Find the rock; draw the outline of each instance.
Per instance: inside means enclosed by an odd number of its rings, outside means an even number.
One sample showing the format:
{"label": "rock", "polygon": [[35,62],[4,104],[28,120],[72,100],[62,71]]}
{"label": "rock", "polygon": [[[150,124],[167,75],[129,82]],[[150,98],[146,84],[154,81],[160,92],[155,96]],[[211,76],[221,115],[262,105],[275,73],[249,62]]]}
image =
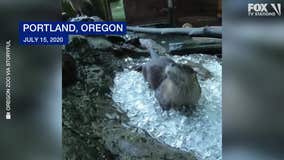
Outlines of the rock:
{"label": "rock", "polygon": [[152,138],[146,133],[142,134],[143,133],[132,132],[128,129],[119,126],[115,128],[106,128],[104,135],[104,141],[107,148],[112,151],[112,153],[116,155],[121,159],[132,159],[157,160],[161,159],[172,160],[196,160],[196,159],[193,153],[181,151],[177,149],[171,147],[160,143]]}
{"label": "rock", "polygon": [[80,79],[80,83],[68,88],[63,96],[63,133],[64,155],[65,159],[78,159],[82,160],[97,159],[104,160],[129,159],[133,160],[140,159],[150,160],[154,159],[181,160],[192,160],[196,159],[194,153],[181,151],[159,142],[151,137],[148,133],[142,132],[131,126],[128,126],[128,118],[126,114],[116,109],[115,104],[110,96],[114,76],[117,71],[121,71],[125,64],[124,60],[115,57],[113,51],[106,49],[112,45],[103,37],[94,37],[76,36],[71,39],[69,44],[65,48],[65,52],[70,53],[76,63],[78,75]]}
{"label": "rock", "polygon": [[68,21],[73,22],[99,22],[103,21],[100,17],[96,16],[90,16],[92,17],[86,16],[79,16],[77,17],[72,18]]}
{"label": "rock", "polygon": [[77,80],[77,70],[76,63],[74,59],[71,55],[67,54],[63,54],[62,57],[62,82],[63,88],[73,85]]}

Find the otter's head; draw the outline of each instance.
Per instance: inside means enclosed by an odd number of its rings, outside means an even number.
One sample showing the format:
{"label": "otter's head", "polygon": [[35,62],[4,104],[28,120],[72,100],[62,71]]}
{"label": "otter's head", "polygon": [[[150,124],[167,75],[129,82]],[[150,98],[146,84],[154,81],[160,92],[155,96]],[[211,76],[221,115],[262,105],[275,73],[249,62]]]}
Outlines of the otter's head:
{"label": "otter's head", "polygon": [[197,80],[196,72],[189,66],[184,64],[183,64],[172,63],[167,66],[166,65],[165,71],[166,77],[170,79],[177,84],[185,83],[196,82]]}

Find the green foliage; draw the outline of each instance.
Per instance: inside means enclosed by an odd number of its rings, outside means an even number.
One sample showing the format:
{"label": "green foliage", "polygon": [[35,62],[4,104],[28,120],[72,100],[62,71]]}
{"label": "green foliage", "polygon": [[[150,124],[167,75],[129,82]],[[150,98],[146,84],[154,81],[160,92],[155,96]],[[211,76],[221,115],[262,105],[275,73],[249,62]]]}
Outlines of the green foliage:
{"label": "green foliage", "polygon": [[112,1],[111,2],[111,7],[113,20],[121,21],[125,21],[125,14],[124,9],[123,0],[114,0]]}
{"label": "green foliage", "polygon": [[77,14],[75,9],[73,5],[70,0],[62,0],[61,3],[62,8],[62,12],[65,12],[66,13],[68,17],[75,17],[76,15]]}

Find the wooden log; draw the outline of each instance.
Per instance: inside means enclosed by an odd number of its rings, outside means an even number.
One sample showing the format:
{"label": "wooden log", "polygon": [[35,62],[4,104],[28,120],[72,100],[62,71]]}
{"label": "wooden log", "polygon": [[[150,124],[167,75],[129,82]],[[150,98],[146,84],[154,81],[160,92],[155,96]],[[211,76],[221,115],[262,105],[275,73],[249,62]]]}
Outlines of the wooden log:
{"label": "wooden log", "polygon": [[119,57],[123,57],[126,56],[134,58],[145,57],[149,56],[149,54],[147,50],[138,48],[130,44],[116,45],[114,43],[112,50],[114,55]]}
{"label": "wooden log", "polygon": [[222,53],[222,43],[221,39],[213,38],[195,37],[190,40],[178,43],[170,43],[169,46],[169,54],[176,55],[185,55],[194,53],[198,53],[207,54],[216,55],[219,57],[221,57]]}
{"label": "wooden log", "polygon": [[160,35],[169,34],[184,34],[188,35],[192,37],[204,37],[221,38],[222,36],[222,27],[218,26],[203,27],[197,28],[155,28],[141,27],[127,26],[127,30],[129,31],[136,32],[148,33],[153,34],[162,34]]}

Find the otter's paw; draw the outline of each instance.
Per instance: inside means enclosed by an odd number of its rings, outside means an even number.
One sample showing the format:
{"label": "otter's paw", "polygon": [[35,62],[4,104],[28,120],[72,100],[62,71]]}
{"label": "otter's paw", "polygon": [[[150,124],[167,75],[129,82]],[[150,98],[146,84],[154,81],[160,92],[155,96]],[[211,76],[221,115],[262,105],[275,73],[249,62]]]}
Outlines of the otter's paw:
{"label": "otter's paw", "polygon": [[161,93],[161,88],[158,88],[155,92],[155,96],[158,101],[160,106],[162,109],[167,111],[168,110],[171,108],[171,104],[170,100],[168,100],[164,95],[162,91]]}
{"label": "otter's paw", "polygon": [[171,104],[170,103],[165,101],[166,100],[158,99],[159,103],[161,107],[164,111],[168,111],[171,107]]}

